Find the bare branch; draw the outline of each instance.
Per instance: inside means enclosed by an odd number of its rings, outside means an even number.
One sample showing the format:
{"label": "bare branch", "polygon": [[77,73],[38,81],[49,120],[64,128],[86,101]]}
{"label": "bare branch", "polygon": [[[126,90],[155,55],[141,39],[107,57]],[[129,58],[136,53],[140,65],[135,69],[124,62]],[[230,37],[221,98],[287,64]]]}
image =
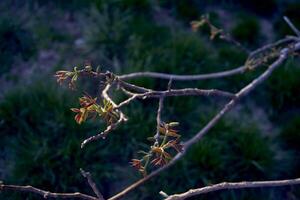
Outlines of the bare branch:
{"label": "bare branch", "polygon": [[161,122],[161,114],[163,107],[164,100],[165,96],[161,96],[159,99],[159,104],[157,113],[156,122],[157,122],[156,133],[154,137],[157,143],[158,143],[159,134],[159,130]]}
{"label": "bare branch", "polygon": [[133,94],[131,97],[124,101],[118,104],[116,107],[118,109],[126,105],[127,105],[132,101],[136,99],[139,95],[137,94]]}
{"label": "bare branch", "polygon": [[99,200],[98,198],[84,194],[78,192],[72,193],[56,193],[43,190],[39,189],[29,185],[28,186],[24,186],[10,185],[0,184],[0,191],[17,191],[33,193],[37,194],[41,196],[45,199],[54,198],[73,199],[93,200]]}
{"label": "bare branch", "polygon": [[298,179],[277,180],[271,181],[257,181],[229,182],[225,182],[201,188],[196,189],[192,189],[184,193],[172,195],[167,197],[165,200],[184,200],[184,199],[198,195],[216,191],[220,190],[231,189],[255,188],[262,187],[276,187],[300,184],[300,178],[296,178]]}
{"label": "bare branch", "polygon": [[88,172],[86,172],[82,169],[80,169],[82,176],[86,178],[88,182],[94,193],[95,193],[99,200],[105,200],[103,196],[98,189],[95,183],[92,179],[91,174]]}
{"label": "bare branch", "polygon": [[177,81],[189,81],[200,80],[209,79],[220,78],[234,75],[236,74],[240,74],[248,70],[249,69],[245,66],[240,66],[240,67],[233,69],[225,71],[213,73],[204,74],[192,75],[179,75],[163,73],[153,72],[138,72],[127,74],[121,75],[117,77],[120,77],[118,78],[123,80],[137,78],[142,77],[146,77],[164,79],[171,79]]}
{"label": "bare branch", "polygon": [[146,94],[137,95],[137,98],[141,98],[145,97],[149,98],[161,98],[162,96],[166,97],[175,96],[218,96],[222,97],[235,98],[235,95],[229,92],[219,90],[215,89],[209,89],[209,90],[194,88],[185,88],[183,89],[173,89],[162,91],[153,91],[145,93]]}
{"label": "bare branch", "polygon": [[288,37],[281,39],[273,43],[267,44],[253,51],[249,54],[248,59],[251,58],[256,57],[254,56],[259,55],[273,48],[277,47],[281,45],[287,45],[288,43],[295,42],[299,41],[299,38],[292,36],[288,36]]}
{"label": "bare branch", "polygon": [[127,119],[122,112],[121,114],[120,112],[120,116],[118,120],[118,121],[108,126],[107,127],[104,131],[96,135],[90,137],[84,140],[81,144],[81,148],[84,148],[87,143],[100,139],[100,138],[105,139],[108,133],[109,133],[113,130],[121,123],[124,121],[128,120]]}
{"label": "bare branch", "polygon": [[110,102],[113,106],[114,107],[116,107],[117,106],[115,102],[109,97],[108,92],[111,87],[111,85],[112,84],[108,83],[107,84],[103,91],[102,90],[102,94],[103,98]]}
{"label": "bare branch", "polygon": [[217,96],[231,98],[235,98],[235,94],[233,94],[229,92],[213,89],[207,90],[195,88],[174,89],[170,89],[163,91],[151,91],[139,94],[135,93],[132,93],[123,88],[122,87],[123,92],[131,96],[131,97],[122,102],[118,104],[115,108],[118,109],[130,103],[134,100],[138,98],[142,99],[151,98],[157,98],[175,96]]}

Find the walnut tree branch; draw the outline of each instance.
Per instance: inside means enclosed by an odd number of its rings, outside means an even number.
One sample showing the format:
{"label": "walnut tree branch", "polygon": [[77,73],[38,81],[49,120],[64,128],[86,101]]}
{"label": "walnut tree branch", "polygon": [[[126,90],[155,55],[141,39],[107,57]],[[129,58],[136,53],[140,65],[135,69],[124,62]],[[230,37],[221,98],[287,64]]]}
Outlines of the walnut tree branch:
{"label": "walnut tree branch", "polygon": [[84,140],[81,144],[81,148],[84,148],[86,144],[99,139],[105,139],[108,133],[109,133],[117,127],[118,127],[121,122],[122,124],[122,122],[127,120],[127,119],[123,113],[120,113],[120,117],[119,117],[118,121],[112,124],[107,126],[105,130],[98,134],[90,137]]}
{"label": "walnut tree branch", "polygon": [[283,18],[285,21],[294,32],[299,38],[300,36],[300,32],[294,25],[287,16],[284,16]]}
{"label": "walnut tree branch", "polygon": [[73,193],[56,193],[43,190],[29,185],[25,186],[12,185],[8,185],[1,183],[0,186],[0,191],[18,191],[23,192],[34,193],[41,196],[45,199],[53,198],[72,199],[94,200],[99,200],[98,198],[88,195],[77,192]]}
{"label": "walnut tree branch", "polygon": [[300,184],[300,178],[295,178],[297,179],[278,180],[268,181],[253,181],[233,182],[225,182],[200,188],[195,189],[191,189],[188,191],[180,194],[176,194],[168,196],[165,200],[183,200],[188,198],[191,197],[199,195],[220,190],[233,189],[253,188],[264,187],[276,187],[294,185]]}
{"label": "walnut tree branch", "polygon": [[103,196],[98,189],[95,183],[92,178],[90,173],[88,172],[86,172],[82,169],[80,169],[82,176],[86,178],[88,182],[94,193],[95,193],[99,200],[105,200]]}

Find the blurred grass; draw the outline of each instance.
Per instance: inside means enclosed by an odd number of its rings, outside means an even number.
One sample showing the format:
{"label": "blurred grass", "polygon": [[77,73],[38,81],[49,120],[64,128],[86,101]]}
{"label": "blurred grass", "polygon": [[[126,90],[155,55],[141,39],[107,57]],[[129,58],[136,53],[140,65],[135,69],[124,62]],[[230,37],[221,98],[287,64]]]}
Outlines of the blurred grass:
{"label": "blurred grass", "polygon": [[258,20],[256,17],[243,14],[241,14],[241,15],[237,17],[239,19],[235,26],[233,28],[231,32],[233,37],[238,41],[240,41],[243,43],[244,43],[249,46],[254,46],[258,45],[261,40],[261,36],[262,36],[260,25]]}
{"label": "blurred grass", "polygon": [[0,74],[7,72],[10,70],[16,59],[26,61],[30,59],[36,52],[35,43],[34,39],[29,31],[24,28],[16,21],[12,20],[7,17],[0,15],[0,50],[1,54],[0,55]]}
{"label": "blurred grass", "polygon": [[[49,16],[41,14],[32,15],[28,24],[21,24],[13,17],[11,21],[0,16],[0,42],[4,53],[0,59],[1,66],[0,73],[8,72],[18,57],[34,60],[40,50],[51,49],[60,55],[50,72],[75,64],[79,66],[87,60],[100,65],[102,70],[111,70],[119,74],[140,71],[154,71],[179,74],[192,74],[212,72],[229,69],[243,65],[248,55],[239,49],[221,41],[209,41],[205,31],[193,33],[188,26],[188,22],[199,18],[206,11],[202,2],[192,1],[159,1],[164,13],[178,24],[163,24],[155,16],[157,14],[150,0],[85,1],[81,0],[48,2],[34,0],[17,6],[29,6],[21,12],[29,12],[51,8],[52,12]],[[47,73],[29,77],[30,84],[21,82],[0,97],[0,142],[5,170],[0,175],[6,183],[29,184],[54,191],[68,192],[77,191],[91,193],[79,171],[79,167],[91,172],[106,197],[140,177],[129,165],[130,159],[135,157],[138,150],[145,150],[150,145],[146,138],[154,134],[157,102],[153,100],[136,101],[123,110],[129,117],[129,121],[110,135],[106,140],[94,142],[81,151],[80,143],[86,137],[97,133],[104,128],[102,122],[94,121],[79,126],[75,123],[70,108],[78,105],[77,98],[80,94],[60,88],[50,80],[50,75]],[[272,128],[281,130],[278,137],[275,133],[266,133],[256,115],[243,112],[237,114],[238,118],[227,117],[220,121],[204,139],[193,147],[185,158],[169,170],[129,195],[126,199],[159,199],[158,191],[162,190],[169,194],[223,181],[259,180],[299,176],[299,149],[297,143],[299,139],[299,91],[299,62],[294,58],[278,69],[258,92],[252,94],[251,103],[267,112]],[[168,99],[163,114],[164,121],[180,121],[180,132],[186,140],[195,133],[214,115],[220,104],[208,98],[183,97]],[[232,16],[240,16],[238,20],[231,22],[233,36],[251,48],[259,46],[264,36],[260,28],[259,18],[255,14],[261,12],[260,8],[241,2],[241,8]],[[228,191],[205,195],[199,199],[286,199],[287,192],[299,197],[297,189],[285,189],[279,189],[236,191]],[[258,75],[260,71],[255,71],[216,81],[201,81],[194,83],[174,83],[172,87],[187,87],[216,88],[235,92]],[[157,89],[166,89],[167,82],[144,78],[131,81],[136,84]],[[0,194],[0,199],[36,199],[37,196],[6,193]],[[223,19],[215,11],[211,17],[218,26],[223,24]],[[271,5],[270,13],[277,9],[273,1],[265,1],[264,5]],[[65,17],[67,22],[76,26],[62,28]],[[291,13],[292,5],[285,7],[282,12]],[[98,89],[94,87],[95,82],[83,86],[93,87],[93,94]],[[13,40],[7,40],[5,36],[8,31]],[[83,43],[80,48],[76,46],[77,39]],[[223,0],[221,5],[229,3]],[[248,12],[256,8],[253,14]],[[71,30],[78,25],[78,30]]]}

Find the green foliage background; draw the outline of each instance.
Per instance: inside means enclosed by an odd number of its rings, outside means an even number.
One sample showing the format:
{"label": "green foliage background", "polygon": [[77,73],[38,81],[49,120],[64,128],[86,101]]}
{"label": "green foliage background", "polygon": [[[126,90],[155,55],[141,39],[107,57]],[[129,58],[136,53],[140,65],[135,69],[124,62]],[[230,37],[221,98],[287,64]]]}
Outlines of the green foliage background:
{"label": "green foliage background", "polygon": [[[157,102],[153,100],[136,101],[124,109],[130,120],[104,140],[92,143],[82,150],[79,145],[83,139],[99,132],[105,125],[98,121],[90,121],[78,127],[69,108],[77,106],[77,98],[81,95],[80,91],[86,90],[93,95],[97,94],[97,80],[80,79],[82,85],[79,91],[72,92],[56,84],[53,75],[56,70],[82,66],[86,63],[120,74],[141,71],[154,71],[179,74],[191,74],[212,72],[229,69],[242,65],[248,55],[236,47],[222,41],[210,41],[206,31],[192,32],[188,22],[199,19],[202,14],[209,13],[213,23],[227,31],[250,50],[291,33],[280,17],[286,14],[299,27],[300,15],[297,9],[300,5],[297,1],[269,0],[258,6],[263,1],[230,1],[162,0],[157,2],[148,0],[94,0],[51,1],[31,0],[29,1],[0,1],[0,8],[0,59],[0,180],[10,184],[27,184],[53,191],[66,192],[78,191],[93,194],[80,174],[80,168],[91,172],[104,196],[109,197],[141,177],[129,165],[130,159],[137,156],[136,152],[149,146],[147,138],[155,133],[155,115]],[[300,173],[300,106],[300,76],[299,59],[293,58],[278,69],[267,82],[255,91],[211,130],[204,139],[193,147],[182,161],[130,194],[126,199],[162,199],[157,193],[162,190],[169,194],[182,192],[188,189],[225,181],[259,180],[289,178],[299,177]],[[177,121],[181,123],[180,132],[185,141],[203,127],[225,102],[205,97],[178,97],[167,100],[162,119],[168,121]],[[272,189],[257,189],[230,191],[225,191],[204,195],[194,199],[300,199],[300,187],[295,186]],[[222,89],[235,92],[258,75],[260,71],[255,71],[229,78],[191,83],[174,83],[174,87],[193,87]],[[157,89],[165,88],[167,82],[145,78],[131,81],[136,84]],[[39,199],[34,195],[1,192],[0,199]]]}

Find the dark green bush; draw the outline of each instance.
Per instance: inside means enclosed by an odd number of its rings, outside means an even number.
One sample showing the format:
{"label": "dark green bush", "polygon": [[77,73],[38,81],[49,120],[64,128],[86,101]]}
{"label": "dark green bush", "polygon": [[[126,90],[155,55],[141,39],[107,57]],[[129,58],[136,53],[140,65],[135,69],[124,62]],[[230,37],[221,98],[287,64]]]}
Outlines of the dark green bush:
{"label": "dark green bush", "polygon": [[299,77],[300,73],[300,69],[297,60],[290,60],[283,66],[281,66],[275,71],[267,82],[267,89],[272,107],[274,114],[276,114],[279,112],[284,113],[288,109],[295,109],[300,106],[300,95],[299,93],[300,81]]}
{"label": "dark green bush", "polygon": [[[274,171],[273,167],[275,163],[275,155],[271,147],[270,139],[262,136],[258,129],[253,125],[242,125],[236,126],[233,121],[228,123],[228,120],[226,123],[222,122],[214,127],[209,135],[203,141],[196,145],[190,154],[192,160],[197,164],[196,166],[203,175],[205,180],[216,180],[220,181],[224,180],[233,180],[244,179],[248,180],[253,179],[263,179],[271,176]],[[208,174],[204,175],[206,171]]]}
{"label": "dark green bush", "polygon": [[261,34],[259,21],[254,17],[248,16],[241,16],[240,15],[239,20],[233,29],[232,32],[233,37],[237,40],[248,45],[257,45],[260,40]]}
{"label": "dark green bush", "polygon": [[291,148],[295,149],[300,152],[300,117],[298,116],[293,119],[285,125],[281,133],[281,136],[286,145],[287,148]]}
{"label": "dark green bush", "polygon": [[246,0],[238,0],[237,2],[241,4],[242,5],[244,9],[252,11],[257,14],[262,16],[266,16],[269,17],[275,14],[273,13],[278,10],[277,0],[266,0],[262,1],[258,0],[250,0],[252,1]]}
{"label": "dark green bush", "polygon": [[282,144],[285,149],[290,152],[291,157],[290,155],[289,161],[292,165],[292,169],[287,174],[292,177],[299,176],[300,176],[299,167],[300,169],[300,159],[299,161],[300,153],[300,145],[299,147],[300,139],[300,117],[296,116],[289,121],[284,124],[279,136],[282,141]]}
{"label": "dark green bush", "polygon": [[118,4],[120,5],[121,9],[128,9],[132,10],[136,12],[138,12],[142,15],[148,13],[151,9],[151,1],[149,0],[118,0]]}
{"label": "dark green bush", "polygon": [[[50,188],[54,191],[84,191],[85,181],[81,176],[79,169],[81,168],[92,171],[97,180],[103,179],[98,184],[102,191],[107,191],[103,194],[107,195],[110,191],[110,186],[106,183],[108,179],[113,180],[114,176],[112,172],[114,168],[109,164],[114,160],[121,160],[113,147],[121,144],[113,145],[114,142],[107,143],[103,141],[97,145],[87,146],[84,150],[80,149],[80,142],[89,135],[97,133],[101,126],[96,127],[96,123],[89,123],[79,127],[74,121],[74,114],[70,112],[70,107],[76,106],[75,95],[65,91],[60,90],[51,83],[34,82],[32,85],[20,88],[6,94],[0,104],[0,118],[2,122],[0,127],[1,133],[1,144],[3,148],[11,151],[9,164],[12,166],[6,168],[7,172],[5,179],[7,183],[30,184],[43,188]],[[13,195],[7,193],[7,198],[24,199],[24,195]],[[85,192],[89,193],[88,188]],[[29,199],[37,199],[33,197]]]}
{"label": "dark green bush", "polygon": [[0,15],[0,66],[0,74],[9,71],[9,70],[16,59],[21,59],[26,61],[30,59],[34,55],[36,50],[35,47],[35,42],[33,38],[31,33],[23,28],[20,24],[13,19],[9,19]]}
{"label": "dark green bush", "polygon": [[161,6],[168,9],[173,11],[173,13],[177,18],[181,20],[188,21],[195,20],[201,16],[199,4],[200,3],[194,0],[179,0],[175,1],[169,0],[160,0],[159,2]]}

